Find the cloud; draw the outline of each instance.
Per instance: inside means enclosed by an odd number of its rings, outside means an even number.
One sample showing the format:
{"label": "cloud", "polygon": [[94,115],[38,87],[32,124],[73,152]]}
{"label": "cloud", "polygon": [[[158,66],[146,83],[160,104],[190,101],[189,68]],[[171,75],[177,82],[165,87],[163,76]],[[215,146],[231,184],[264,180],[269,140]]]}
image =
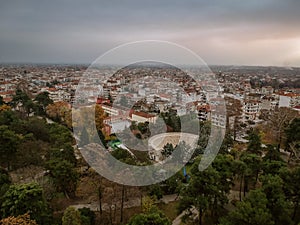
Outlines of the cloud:
{"label": "cloud", "polygon": [[[102,53],[118,45],[126,42],[147,39],[158,39],[175,42],[188,47],[200,54],[203,58],[207,58],[209,63],[232,64],[236,63],[247,64],[261,64],[278,63],[285,64],[279,51],[288,56],[293,55],[291,47],[293,41],[300,38],[300,31],[297,27],[299,19],[300,1],[294,0],[281,1],[277,0],[257,0],[249,1],[227,0],[215,0],[209,1],[191,0],[183,1],[177,0],[151,1],[129,0],[118,1],[80,0],[57,0],[49,1],[27,0],[22,1],[12,0],[1,3],[0,12],[0,61],[5,62],[90,62]],[[296,60],[285,60],[287,61],[300,66],[300,62]]]}

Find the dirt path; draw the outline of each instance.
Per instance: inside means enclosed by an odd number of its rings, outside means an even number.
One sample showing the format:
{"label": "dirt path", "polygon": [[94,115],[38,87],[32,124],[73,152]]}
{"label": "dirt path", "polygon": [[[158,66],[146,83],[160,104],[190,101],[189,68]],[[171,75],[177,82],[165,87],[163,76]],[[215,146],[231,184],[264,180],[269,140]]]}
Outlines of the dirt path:
{"label": "dirt path", "polygon": [[[93,211],[100,211],[98,201],[96,201],[91,203],[85,204],[80,204],[80,203],[72,205],[71,206],[77,209],[86,207],[87,208],[91,209]],[[124,208],[128,208],[137,207],[141,206],[141,198],[137,197],[136,198],[132,198],[127,201],[124,202]],[[177,194],[173,194],[171,195],[164,195],[163,198],[158,201],[158,203],[161,202],[167,204],[174,201],[178,200],[178,198]],[[102,210],[105,211],[109,211],[110,205],[107,203],[103,203],[102,206]],[[119,208],[121,203],[121,202],[117,202],[116,204]]]}

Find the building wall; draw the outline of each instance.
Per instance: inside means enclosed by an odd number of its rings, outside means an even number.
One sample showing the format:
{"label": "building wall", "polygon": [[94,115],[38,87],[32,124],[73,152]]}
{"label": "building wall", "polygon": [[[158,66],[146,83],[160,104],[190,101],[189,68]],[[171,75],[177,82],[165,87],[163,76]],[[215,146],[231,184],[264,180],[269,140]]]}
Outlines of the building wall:
{"label": "building wall", "polygon": [[132,120],[138,122],[138,123],[140,122],[145,123],[143,122],[155,123],[157,118],[158,117],[152,117],[148,118],[144,117],[134,114],[132,114]]}
{"label": "building wall", "polygon": [[290,99],[292,99],[288,96],[286,96],[280,95],[279,103],[279,107],[290,107]]}

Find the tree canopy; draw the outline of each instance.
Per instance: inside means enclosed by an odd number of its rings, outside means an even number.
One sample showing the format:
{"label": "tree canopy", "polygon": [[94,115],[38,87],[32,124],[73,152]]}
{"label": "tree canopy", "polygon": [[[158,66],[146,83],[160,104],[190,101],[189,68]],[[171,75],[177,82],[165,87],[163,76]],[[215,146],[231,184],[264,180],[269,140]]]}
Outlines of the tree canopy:
{"label": "tree canopy", "polygon": [[2,217],[16,216],[25,214],[25,213],[29,212],[31,218],[37,221],[38,224],[50,224],[49,222],[50,212],[46,201],[43,196],[43,188],[36,183],[29,183],[27,184],[15,185],[11,185],[3,196],[1,204],[1,211]]}

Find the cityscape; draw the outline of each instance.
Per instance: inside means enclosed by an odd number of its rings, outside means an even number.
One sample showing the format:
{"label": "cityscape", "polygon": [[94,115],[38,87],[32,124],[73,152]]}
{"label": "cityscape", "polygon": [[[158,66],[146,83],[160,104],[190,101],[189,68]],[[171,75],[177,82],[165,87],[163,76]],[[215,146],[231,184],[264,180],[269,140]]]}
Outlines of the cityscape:
{"label": "cityscape", "polygon": [[[205,150],[211,125],[225,130],[225,136],[219,154],[215,160],[223,160],[232,165],[229,169],[227,188],[223,197],[227,199],[223,204],[224,210],[244,198],[249,191],[257,186],[262,185],[261,181],[253,181],[250,174],[242,179],[234,169],[235,163],[254,167],[261,176],[265,173],[279,173],[279,168],[293,168],[298,165],[299,151],[296,137],[291,143],[285,142],[290,139],[287,135],[289,127],[296,136],[299,134],[297,123],[300,115],[300,68],[210,66],[219,85],[218,90],[212,94],[207,92],[207,79],[200,84],[195,81],[184,72],[174,67],[159,64],[157,65],[136,65],[123,68],[111,76],[105,79],[111,68],[107,67],[99,72],[104,78],[97,81],[98,88],[94,88],[90,85],[96,78],[84,79],[84,101],[80,101],[81,107],[87,109],[86,113],[92,115],[91,106],[97,106],[93,116],[85,116],[97,120],[96,125],[102,144],[115,158],[131,165],[149,165],[162,162],[169,157],[178,146],[183,145],[184,151],[191,147],[196,148],[185,166],[167,180],[150,186],[145,191],[141,188],[119,185],[100,176],[87,162],[87,158],[82,157],[80,150],[87,144],[94,146],[90,137],[86,143],[81,143],[85,135],[89,136],[87,130],[80,130],[78,136],[72,134],[73,127],[89,121],[84,118],[76,125],[72,121],[72,107],[77,117],[75,93],[81,78],[88,68],[84,65],[1,65],[1,114],[2,132],[1,136],[3,175],[10,176],[9,181],[30,189],[27,185],[36,182],[44,187],[51,184],[54,189],[46,190],[53,211],[66,208],[70,210],[90,210],[94,223],[104,224],[109,223],[118,224],[129,219],[131,208],[139,212],[145,201],[163,208],[170,204],[174,214],[181,203],[179,187],[188,185],[194,163]],[[192,121],[198,123],[204,133],[193,132],[189,126],[184,132],[181,120],[186,124]],[[144,146],[132,141],[132,137],[126,137],[130,132],[139,140],[148,140],[148,149],[138,150]],[[12,136],[7,136],[5,128],[21,139],[13,152]],[[219,100],[223,98],[227,109],[225,115],[216,110]],[[61,144],[45,146],[49,135]],[[56,167],[49,165],[54,161],[67,163]],[[172,215],[171,219],[180,220],[186,210],[176,217]],[[164,127],[157,127],[159,118],[163,119]],[[68,179],[71,171],[75,172],[73,181]],[[18,133],[22,122],[24,127],[22,133]],[[59,174],[62,167],[68,174]],[[56,140],[56,135],[63,135],[61,140]],[[196,215],[196,209],[192,209],[191,215]],[[56,189],[54,185],[63,185]],[[55,196],[61,192],[63,196]]]}
{"label": "cityscape", "polygon": [[151,2],[133,0],[121,2],[67,0],[48,2],[26,0],[0,3],[0,225],[250,225],[300,225],[300,34],[297,29],[300,5],[297,1],[268,0],[244,2],[218,0],[209,2],[199,0]]}

